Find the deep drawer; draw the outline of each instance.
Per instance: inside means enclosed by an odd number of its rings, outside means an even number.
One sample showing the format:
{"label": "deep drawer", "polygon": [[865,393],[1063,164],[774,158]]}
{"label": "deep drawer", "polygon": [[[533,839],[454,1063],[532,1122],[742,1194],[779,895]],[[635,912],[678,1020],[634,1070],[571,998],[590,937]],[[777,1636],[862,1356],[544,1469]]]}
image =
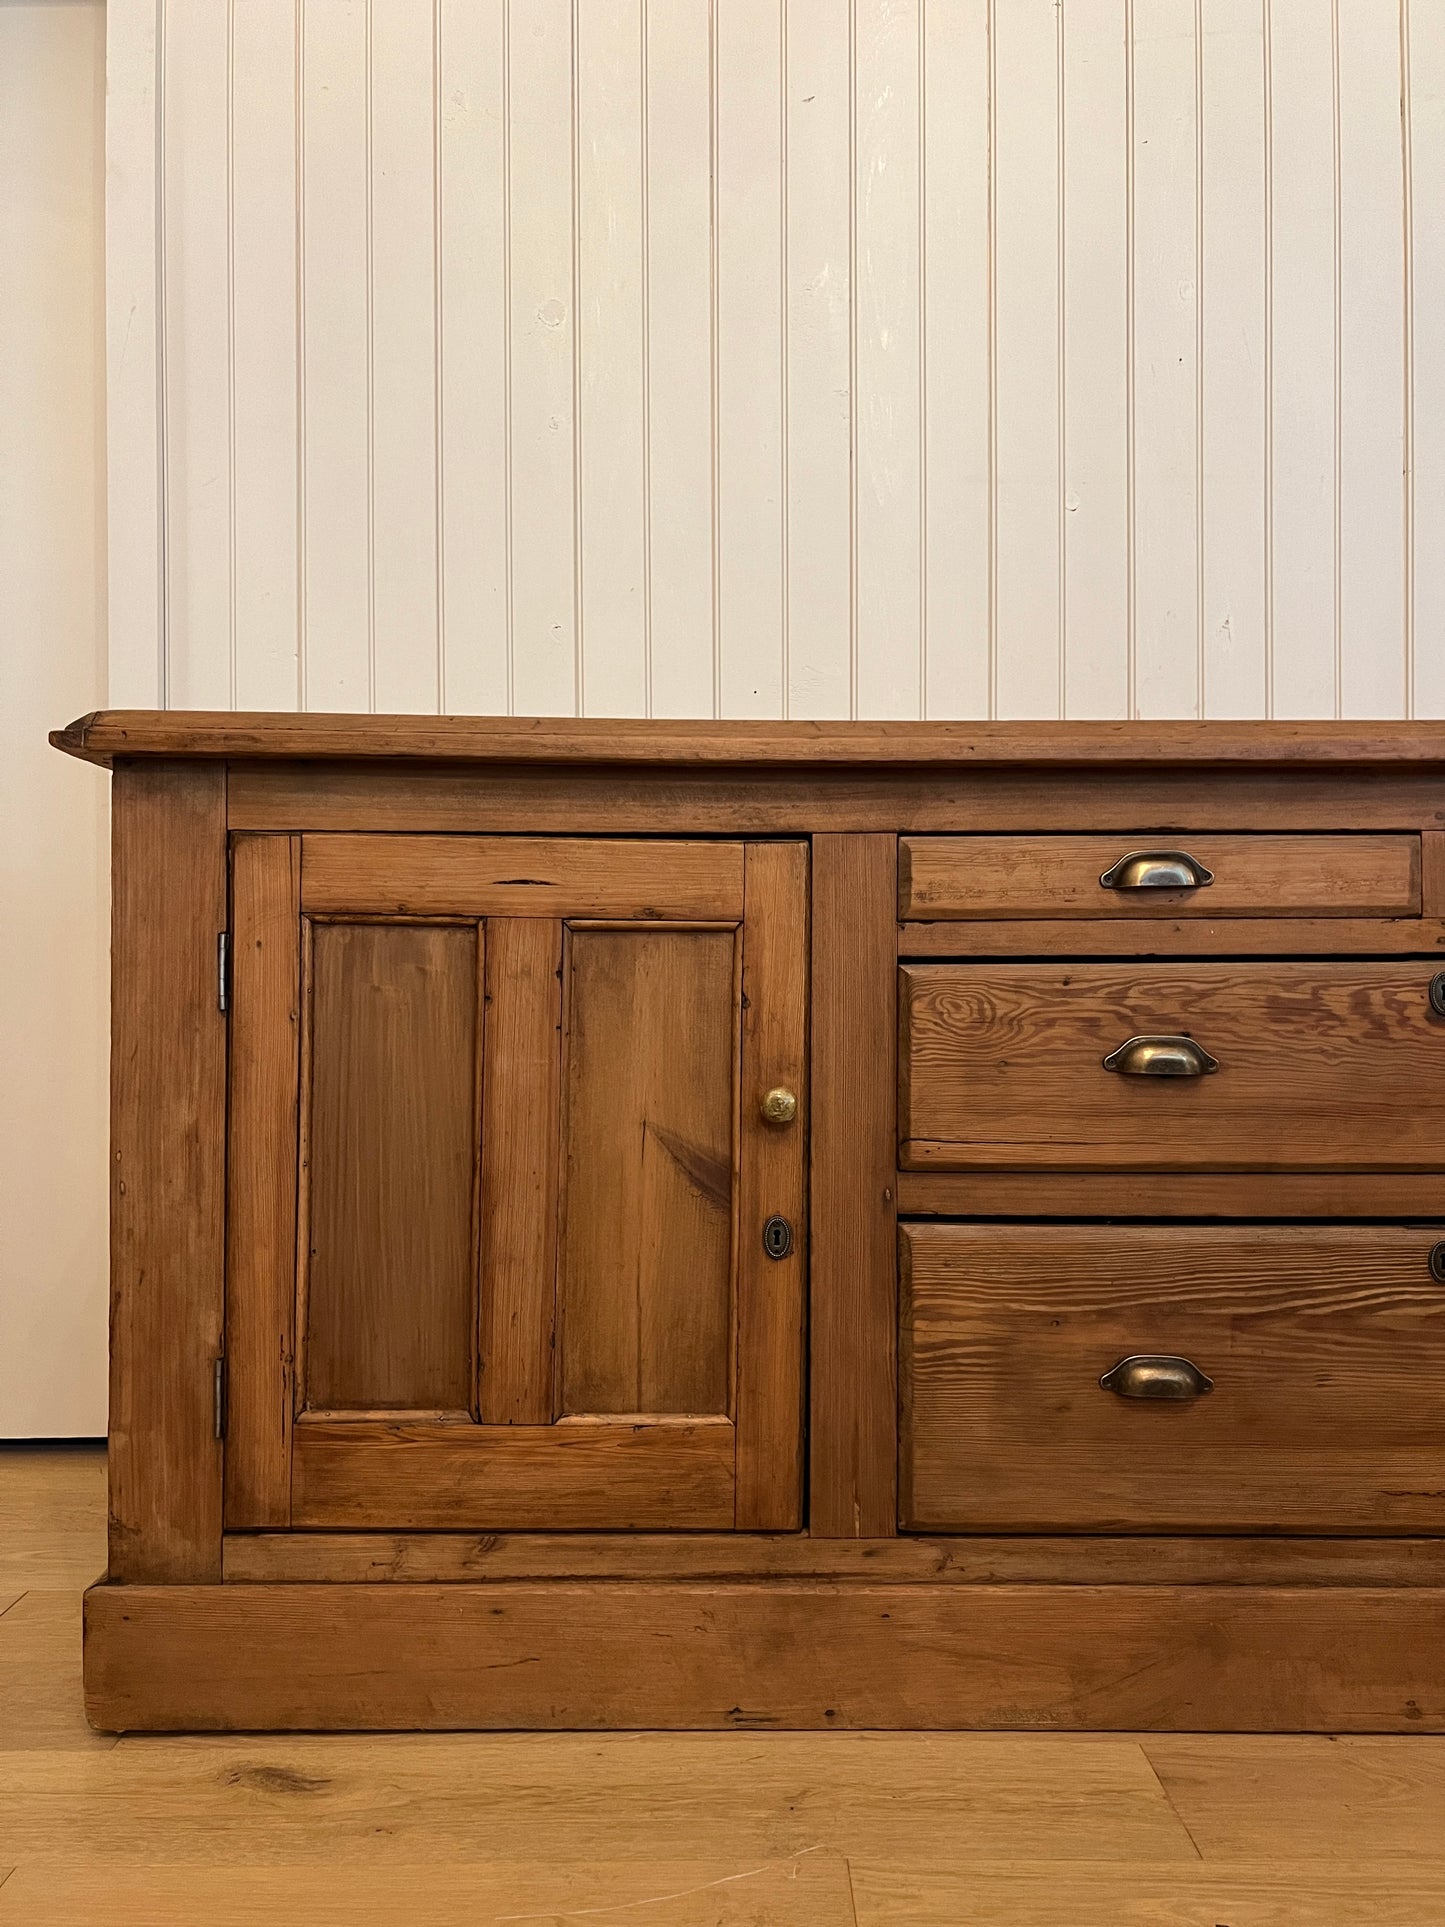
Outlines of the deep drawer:
{"label": "deep drawer", "polygon": [[1233,1170],[1419,1170],[1440,1168],[1445,1158],[1445,1019],[1431,1007],[1432,959],[1377,962],[917,964],[900,968],[900,1156],[904,1166],[962,1169]]}
{"label": "deep drawer", "polygon": [[[1445,1229],[944,1224],[901,1228],[901,1520],[907,1529],[974,1531],[1156,1530],[1161,1531],[1438,1532],[1445,1528],[1445,1285],[1431,1271],[1431,1249]],[[1167,1361],[1128,1367],[1119,1380],[1134,1396],[1103,1389],[1099,1380],[1126,1359]],[[1137,1396],[1147,1382],[1193,1394],[1175,1397]],[[1187,1366],[1213,1387],[1194,1387]]]}
{"label": "deep drawer", "polygon": [[1420,914],[1420,841],[1414,835],[1193,835],[1177,840],[1142,833],[1137,836],[904,836],[899,849],[900,916],[905,920],[1185,917],[1400,917]]}

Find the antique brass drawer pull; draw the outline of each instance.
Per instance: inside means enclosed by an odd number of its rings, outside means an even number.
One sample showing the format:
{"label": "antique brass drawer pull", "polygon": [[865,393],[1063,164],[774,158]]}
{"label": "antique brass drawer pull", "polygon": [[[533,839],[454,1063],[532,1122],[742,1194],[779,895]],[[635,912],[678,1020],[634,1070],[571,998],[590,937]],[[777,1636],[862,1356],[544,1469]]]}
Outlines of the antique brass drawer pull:
{"label": "antique brass drawer pull", "polygon": [[1187,1358],[1169,1355],[1135,1355],[1121,1360],[1100,1378],[1100,1387],[1122,1398],[1154,1400],[1187,1401],[1212,1392],[1214,1382]]}
{"label": "antique brass drawer pull", "polygon": [[1190,1037],[1176,1035],[1143,1035],[1130,1038],[1102,1060],[1105,1070],[1133,1076],[1193,1077],[1215,1073],[1219,1068],[1219,1061]]}
{"label": "antique brass drawer pull", "polygon": [[1135,851],[1122,857],[1100,877],[1101,886],[1117,890],[1160,889],[1194,889],[1210,885],[1214,880],[1212,872],[1187,853],[1178,851]]}

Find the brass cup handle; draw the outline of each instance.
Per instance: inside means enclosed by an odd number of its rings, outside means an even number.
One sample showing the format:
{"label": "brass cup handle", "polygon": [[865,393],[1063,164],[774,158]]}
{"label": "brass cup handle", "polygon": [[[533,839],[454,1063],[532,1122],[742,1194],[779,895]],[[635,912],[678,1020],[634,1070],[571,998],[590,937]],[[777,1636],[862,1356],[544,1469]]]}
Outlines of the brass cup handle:
{"label": "brass cup handle", "polygon": [[759,1101],[759,1113],[764,1122],[776,1126],[790,1125],[797,1117],[798,1101],[795,1092],[784,1087],[776,1087],[767,1091]]}
{"label": "brass cup handle", "polygon": [[1187,1358],[1170,1355],[1134,1355],[1120,1361],[1100,1378],[1100,1387],[1122,1398],[1165,1401],[1188,1401],[1212,1392],[1215,1383]]}
{"label": "brass cup handle", "polygon": [[1181,851],[1135,851],[1123,856],[1099,877],[1102,887],[1118,890],[1162,889],[1192,889],[1206,887],[1214,881],[1213,873],[1189,854]]}
{"label": "brass cup handle", "polygon": [[1219,1061],[1190,1037],[1179,1035],[1138,1035],[1127,1040],[1101,1061],[1107,1071],[1134,1076],[1174,1077],[1195,1077],[1215,1073],[1219,1068]]}

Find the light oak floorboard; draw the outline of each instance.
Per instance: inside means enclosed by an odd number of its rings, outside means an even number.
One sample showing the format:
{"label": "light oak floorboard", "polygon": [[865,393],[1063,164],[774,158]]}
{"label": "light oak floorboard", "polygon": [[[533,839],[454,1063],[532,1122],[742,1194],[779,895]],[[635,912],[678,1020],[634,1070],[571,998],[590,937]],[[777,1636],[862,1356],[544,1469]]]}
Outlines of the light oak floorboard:
{"label": "light oak floorboard", "polygon": [[19,1863],[99,1857],[164,1864],[440,1864],[510,1858],[574,1865],[599,1860],[781,1859],[807,1851],[985,1858],[1194,1860],[1194,1849],[1136,1743],[1097,1739],[1058,1746],[1043,1736],[519,1734],[123,1740],[103,1759],[49,1763],[39,1756],[0,1756],[0,1810],[6,1814],[6,1849]]}
{"label": "light oak floorboard", "polygon": [[[83,1711],[81,1677],[81,1594],[76,1591],[35,1590],[24,1593],[0,1615],[0,1753],[22,1753],[38,1749],[110,1751],[116,1743],[115,1736],[91,1732]],[[9,1833],[0,1814],[0,1841]]]}
{"label": "light oak floorboard", "polygon": [[0,1596],[32,1588],[84,1588],[104,1575],[106,1564],[106,1458],[103,1444],[92,1447],[54,1449],[0,1446]]}
{"label": "light oak floorboard", "polygon": [[[1272,1860],[1282,1853],[1304,1858],[1434,1861],[1445,1879],[1445,1737],[1387,1737],[1235,1736],[1222,1745],[1204,1736],[1150,1735],[1141,1742],[1177,1812],[1206,1859]],[[1445,1904],[1435,1918],[1445,1922]]]}
{"label": "light oak floorboard", "polygon": [[1437,1927],[1445,1917],[1445,1869],[1414,1872],[1399,1866],[1350,1862],[1323,1872],[1314,1861],[1274,1861],[1268,1869],[1206,1864],[1180,1868],[1078,1863],[1065,1870],[1036,1864],[919,1863],[854,1858],[849,1866],[858,1927],[1383,1927]]}
{"label": "light oak floorboard", "polygon": [[279,1921],[304,1920],[308,1927],[390,1927],[397,1922],[425,1922],[428,1927],[488,1927],[495,1922],[528,1923],[533,1927],[579,1921],[656,1923],[656,1927],[854,1927],[846,1862],[821,1852],[762,1862],[728,1859],[616,1862],[560,1867],[546,1863],[484,1863],[461,1867],[316,1868],[312,1867],[198,1867],[22,1869],[0,1892],[0,1922],[37,1927],[70,1927],[102,1921],[111,1927],[275,1927]]}

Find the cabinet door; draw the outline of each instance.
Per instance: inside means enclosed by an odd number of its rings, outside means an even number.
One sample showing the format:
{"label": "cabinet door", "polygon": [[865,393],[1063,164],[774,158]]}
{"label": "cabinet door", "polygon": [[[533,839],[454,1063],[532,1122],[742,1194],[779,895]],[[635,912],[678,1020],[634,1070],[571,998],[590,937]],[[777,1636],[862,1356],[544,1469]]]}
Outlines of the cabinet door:
{"label": "cabinet door", "polygon": [[[234,839],[228,1349],[227,1526],[389,1529],[788,1529],[801,1523],[807,853],[803,843],[434,836],[245,836]],[[762,1099],[780,1089],[797,1099],[792,1117],[769,1122]]]}

